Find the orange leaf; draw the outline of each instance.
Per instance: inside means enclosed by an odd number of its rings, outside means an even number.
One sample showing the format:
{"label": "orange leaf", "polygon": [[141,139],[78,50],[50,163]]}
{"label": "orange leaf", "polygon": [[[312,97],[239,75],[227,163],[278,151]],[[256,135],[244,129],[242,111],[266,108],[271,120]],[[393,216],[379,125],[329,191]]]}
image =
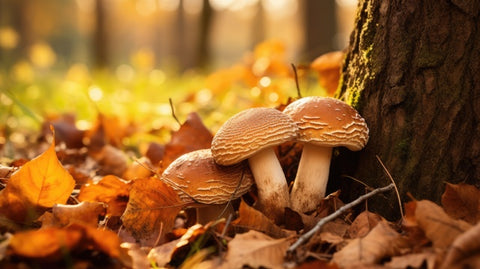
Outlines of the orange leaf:
{"label": "orange leaf", "polygon": [[111,257],[116,258],[121,256],[120,240],[114,232],[107,230],[102,230],[78,224],[74,224],[65,228],[56,228],[52,227],[15,233],[11,238],[9,246],[12,251],[15,255],[31,258],[45,258],[51,260],[57,260],[64,256],[66,252],[70,252],[86,250],[97,250],[107,254]]}
{"label": "orange leaf", "polygon": [[118,216],[122,215],[125,209],[128,200],[131,183],[123,180],[113,175],[109,175],[104,177],[97,183],[86,184],[81,187],[79,195],[77,197],[79,201],[101,202],[108,205],[107,211],[107,215]]}
{"label": "orange leaf", "polygon": [[163,159],[162,165],[164,169],[172,162],[177,158],[184,154],[195,150],[202,149],[210,148],[212,139],[213,137],[209,130],[205,126],[198,115],[198,114],[193,112],[188,115],[187,119],[177,132],[173,133],[171,140],[165,147],[165,151]]}
{"label": "orange leaf", "polygon": [[14,254],[25,257],[32,258],[47,258],[56,259],[60,258],[62,250],[71,250],[79,243],[83,235],[82,231],[77,230],[53,228],[44,228],[44,229],[19,232],[15,233],[11,239],[9,246],[12,250]]}
{"label": "orange leaf", "polygon": [[480,196],[480,190],[473,185],[461,184],[453,184],[447,183],[445,191],[442,197],[442,204],[447,214],[456,219],[460,219],[468,222],[471,224],[476,224],[480,218],[480,200],[478,199]]}
{"label": "orange leaf", "polygon": [[12,175],[6,187],[0,194],[0,207],[6,209],[2,213],[11,219],[22,222],[29,213],[29,209],[39,211],[43,208],[48,208],[58,203],[62,204],[66,202],[74,188],[75,182],[73,178],[62,165],[57,158],[55,150],[55,142],[53,141],[50,147],[43,153],[25,164],[17,171]]}
{"label": "orange leaf", "polygon": [[135,238],[151,242],[157,238],[161,238],[164,233],[172,229],[176,216],[182,206],[182,203],[176,192],[169,186],[164,183],[160,180],[152,177],[153,178],[138,179],[133,183],[127,208],[122,216],[123,225]]}
{"label": "orange leaf", "polygon": [[272,220],[267,217],[260,212],[253,208],[248,205],[242,200],[240,204],[239,211],[239,217],[231,223],[236,227],[249,230],[251,229],[263,232],[273,237],[278,238],[284,237],[290,234],[295,234],[295,231],[289,231],[281,229],[280,227],[274,224]]}
{"label": "orange leaf", "polygon": [[98,225],[98,217],[105,214],[106,209],[106,205],[102,203],[96,202],[81,202],[80,204],[74,205],[55,205],[52,209],[52,211],[55,223],[53,224],[60,226],[66,226],[72,223],[82,223],[96,228]]}

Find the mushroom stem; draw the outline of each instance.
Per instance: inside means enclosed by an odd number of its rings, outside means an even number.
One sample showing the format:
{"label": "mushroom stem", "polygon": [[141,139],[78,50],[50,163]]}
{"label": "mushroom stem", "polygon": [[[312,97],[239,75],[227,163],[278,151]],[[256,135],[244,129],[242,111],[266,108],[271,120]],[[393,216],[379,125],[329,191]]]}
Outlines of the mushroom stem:
{"label": "mushroom stem", "polygon": [[284,208],[290,206],[290,201],[286,179],[279,161],[272,147],[270,147],[260,151],[248,159],[251,170],[258,189],[258,197],[257,208],[265,215],[273,219],[277,223],[281,223],[284,217]]}
{"label": "mushroom stem", "polygon": [[291,198],[292,209],[298,212],[306,212],[314,210],[325,196],[326,188],[328,180],[332,151],[332,147],[324,147],[316,146],[305,142],[295,179],[290,196]]}

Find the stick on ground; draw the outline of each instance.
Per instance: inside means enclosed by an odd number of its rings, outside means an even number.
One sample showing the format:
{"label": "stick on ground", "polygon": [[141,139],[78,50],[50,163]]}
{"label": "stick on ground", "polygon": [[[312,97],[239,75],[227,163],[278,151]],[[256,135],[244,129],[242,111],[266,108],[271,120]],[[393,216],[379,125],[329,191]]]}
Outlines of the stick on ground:
{"label": "stick on ground", "polygon": [[380,188],[374,190],[359,197],[355,200],[341,207],[333,213],[322,219],[309,231],[298,238],[298,240],[287,249],[287,257],[291,256],[296,249],[307,241],[327,223],[333,220],[341,215],[351,208],[361,203],[365,200],[379,193],[386,192],[395,188],[393,183],[387,186]]}

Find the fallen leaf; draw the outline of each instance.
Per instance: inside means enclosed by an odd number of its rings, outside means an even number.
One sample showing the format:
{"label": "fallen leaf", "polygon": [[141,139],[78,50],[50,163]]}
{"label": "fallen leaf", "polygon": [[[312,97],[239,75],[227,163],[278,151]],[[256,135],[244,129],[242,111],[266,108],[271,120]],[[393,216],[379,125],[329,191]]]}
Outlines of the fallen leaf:
{"label": "fallen leaf", "polygon": [[295,234],[295,231],[289,231],[282,229],[278,226],[274,224],[272,220],[264,215],[259,211],[251,207],[242,200],[239,207],[239,215],[236,220],[232,221],[232,225],[239,230],[254,230],[262,232],[271,236],[275,238],[280,238],[288,236],[290,234]]}
{"label": "fallen leaf", "polygon": [[[442,266],[442,268],[477,268],[480,264],[480,222],[467,231],[457,237],[453,242],[449,248]],[[472,264],[477,266],[471,266]]]}
{"label": "fallen leaf", "polygon": [[169,186],[157,178],[151,177],[152,178],[140,179],[135,180],[130,191],[130,197],[126,209],[121,218],[124,226],[137,240],[142,240],[154,244],[158,237],[161,243],[164,234],[172,229],[177,214],[183,205],[177,193]]}
{"label": "fallen leaf", "polygon": [[118,237],[114,232],[107,230],[102,230],[79,224],[74,224],[64,228],[52,227],[20,232],[15,233],[11,239],[9,246],[13,255],[31,258],[40,258],[46,261],[53,261],[61,259],[67,253],[81,252],[83,250],[100,251],[113,258],[121,258],[123,251],[120,247],[120,241]]}
{"label": "fallen leaf", "polygon": [[290,244],[290,240],[286,238],[278,239],[274,239],[257,231],[251,230],[243,234],[237,234],[228,244],[228,251],[226,255],[226,260],[221,268],[243,268],[245,265],[253,268],[265,267],[263,268],[283,268],[284,258],[286,251]]}
{"label": "fallen leaf", "polygon": [[405,241],[403,237],[389,226],[387,222],[383,221],[375,226],[365,237],[354,239],[338,252],[334,253],[332,261],[340,267],[367,265],[371,265],[379,263],[383,258],[390,257],[400,254],[400,249],[405,246]]}
{"label": "fallen leaf", "polygon": [[374,213],[368,211],[364,211],[358,215],[353,222],[349,227],[347,231],[347,237],[350,238],[358,238],[366,236],[379,222],[385,221],[386,220],[382,217]]}
{"label": "fallen leaf", "polygon": [[50,126],[53,126],[55,130],[55,140],[59,145],[61,141],[64,142],[68,148],[80,148],[85,145],[83,145],[83,138],[85,131],[80,130],[75,126],[76,118],[74,114],[65,114],[57,116],[49,116],[43,124],[41,128],[43,137],[51,135]]}
{"label": "fallen leaf", "polygon": [[407,203],[406,210],[406,218],[410,219],[410,222],[415,221],[420,229],[424,232],[426,237],[432,242],[434,247],[441,249],[446,249],[455,239],[458,236],[471,227],[471,225],[461,220],[455,220],[448,216],[441,207],[431,201],[425,200],[415,201]]}
{"label": "fallen leaf", "polygon": [[124,152],[117,148],[109,144],[102,146],[99,150],[90,150],[89,152],[91,157],[96,161],[97,161],[101,168],[97,171],[97,174],[102,175],[111,175],[120,176],[126,171],[127,167],[128,157]]}
{"label": "fallen leaf", "polygon": [[123,179],[130,180],[134,180],[140,178],[147,178],[153,175],[153,171],[152,165],[147,157],[143,157],[137,160],[136,160],[130,164],[124,172],[122,176]]}
{"label": "fallen leaf", "polygon": [[104,203],[94,202],[82,202],[75,205],[57,205],[53,206],[52,210],[52,214],[54,218],[54,223],[56,226],[63,227],[73,223],[82,223],[88,226],[95,227],[95,229],[98,225],[98,220],[99,216],[104,216],[106,212],[106,206]]}
{"label": "fallen leaf", "polygon": [[0,208],[2,208],[2,214],[13,220],[21,222],[29,218],[33,219],[35,212],[39,213],[46,208],[50,208],[55,204],[62,204],[66,202],[75,186],[75,182],[71,175],[64,168],[57,158],[55,150],[55,140],[46,151],[37,157],[26,163],[18,170],[12,174],[5,189],[0,192]]}
{"label": "fallen leaf", "polygon": [[450,216],[455,219],[460,219],[465,221],[471,224],[476,224],[480,219],[480,190],[473,185],[463,184],[453,184],[447,183],[446,186],[445,191],[442,196],[442,205],[446,213]]}
{"label": "fallen leaf", "polygon": [[386,268],[417,268],[434,269],[435,267],[437,254],[431,250],[427,250],[421,253],[414,253],[400,256],[396,256],[392,258],[389,262],[385,263]]}
{"label": "fallen leaf", "polygon": [[79,194],[77,198],[79,201],[100,202],[104,203],[108,205],[107,210],[107,215],[112,216],[121,216],[125,210],[129,198],[129,194],[132,183],[123,180],[113,175],[109,175],[104,177],[96,183],[88,183],[82,186],[80,190]]}
{"label": "fallen leaf", "polygon": [[[209,130],[205,126],[197,113],[190,113],[187,117],[187,119],[181,126],[179,130],[173,133],[170,142],[165,145],[165,150],[162,162],[163,169],[166,169],[170,163],[183,154],[200,149],[206,149],[210,148],[213,137]],[[158,173],[161,174],[163,170]]]}
{"label": "fallen leaf", "polygon": [[14,255],[30,258],[42,258],[48,260],[55,260],[60,259],[64,252],[73,250],[80,242],[84,235],[83,231],[79,229],[64,229],[53,227],[42,229],[18,232],[13,235],[10,241],[9,247]]}

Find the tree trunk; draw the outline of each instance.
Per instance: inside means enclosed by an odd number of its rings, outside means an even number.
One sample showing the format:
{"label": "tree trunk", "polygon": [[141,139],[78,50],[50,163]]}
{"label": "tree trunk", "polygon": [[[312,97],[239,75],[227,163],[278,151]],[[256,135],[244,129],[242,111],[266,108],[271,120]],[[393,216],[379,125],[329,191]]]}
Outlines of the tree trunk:
{"label": "tree trunk", "polygon": [[[333,165],[337,176],[348,174],[374,188],[387,185],[389,181],[376,156],[380,158],[396,182],[404,203],[409,199],[405,196],[408,192],[416,199],[430,199],[439,203],[446,182],[463,182],[480,186],[480,1],[442,0],[427,0],[423,1],[361,0],[358,7],[355,28],[351,36],[350,45],[344,64],[342,82],[338,96],[355,107],[366,120],[370,129],[370,139],[366,148],[361,152],[354,154],[343,150]],[[375,208],[390,217],[398,217],[395,194],[369,202],[369,208]],[[349,185],[351,198],[359,194],[353,190],[359,189]],[[357,184],[346,178],[341,178],[342,183]]]}
{"label": "tree trunk", "polygon": [[94,67],[98,69],[103,69],[107,67],[109,63],[108,46],[108,35],[106,23],[106,15],[105,0],[96,0],[95,5],[95,28],[93,38],[93,43]]}

